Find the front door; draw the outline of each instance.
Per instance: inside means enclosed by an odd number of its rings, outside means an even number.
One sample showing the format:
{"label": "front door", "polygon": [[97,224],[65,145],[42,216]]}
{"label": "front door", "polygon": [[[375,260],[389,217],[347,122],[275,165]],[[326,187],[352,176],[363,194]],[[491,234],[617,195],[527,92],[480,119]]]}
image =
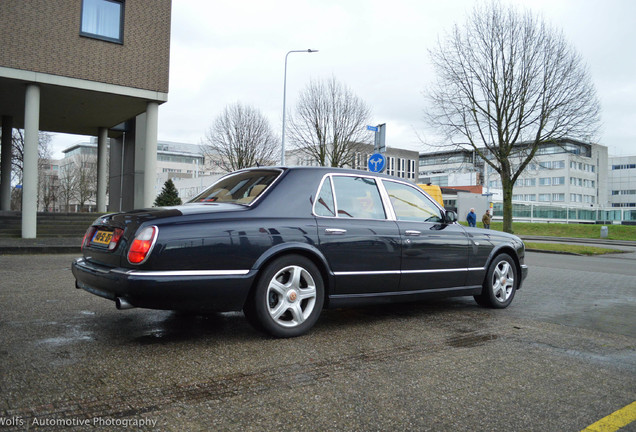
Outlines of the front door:
{"label": "front door", "polygon": [[469,261],[469,241],[463,228],[457,224],[447,224],[443,222],[443,211],[417,187],[395,181],[383,180],[383,184],[389,196],[400,232],[402,244],[402,257],[400,291],[417,291],[460,287],[465,286]]}

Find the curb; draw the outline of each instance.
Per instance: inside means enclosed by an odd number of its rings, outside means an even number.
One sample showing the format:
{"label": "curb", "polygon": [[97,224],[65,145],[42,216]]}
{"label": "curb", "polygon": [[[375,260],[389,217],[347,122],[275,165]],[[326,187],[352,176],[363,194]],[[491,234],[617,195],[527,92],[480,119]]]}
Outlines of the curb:
{"label": "curb", "polygon": [[0,247],[0,255],[14,255],[37,254],[76,254],[81,255],[81,250],[79,246],[6,246],[4,247]]}

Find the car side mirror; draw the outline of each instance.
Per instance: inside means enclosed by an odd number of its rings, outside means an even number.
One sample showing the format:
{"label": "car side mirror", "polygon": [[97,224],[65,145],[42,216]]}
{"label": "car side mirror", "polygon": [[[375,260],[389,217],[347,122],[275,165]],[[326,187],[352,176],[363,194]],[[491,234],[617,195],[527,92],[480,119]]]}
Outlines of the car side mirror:
{"label": "car side mirror", "polygon": [[444,221],[447,224],[451,224],[456,222],[457,220],[457,214],[453,211],[448,210],[448,211],[445,212]]}

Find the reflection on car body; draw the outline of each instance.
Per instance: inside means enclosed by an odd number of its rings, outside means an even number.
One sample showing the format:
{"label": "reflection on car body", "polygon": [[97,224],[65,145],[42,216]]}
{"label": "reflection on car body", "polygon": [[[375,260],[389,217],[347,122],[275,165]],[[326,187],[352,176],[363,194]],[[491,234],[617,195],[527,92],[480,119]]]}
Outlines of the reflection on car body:
{"label": "reflection on car body", "polygon": [[343,169],[299,168],[257,168],[242,170],[226,176],[182,206],[145,209],[102,216],[89,227],[82,243],[83,257],[74,261],[72,268],[77,286],[102,297],[114,300],[119,308],[138,307],[202,312],[243,310],[250,324],[275,336],[286,337],[303,334],[315,324],[323,308],[384,301],[406,301],[447,296],[473,296],[480,305],[501,308],[509,305],[527,272],[524,262],[524,244],[518,237],[490,230],[464,227],[456,223],[456,214],[445,210],[418,187],[403,180],[383,175]]}

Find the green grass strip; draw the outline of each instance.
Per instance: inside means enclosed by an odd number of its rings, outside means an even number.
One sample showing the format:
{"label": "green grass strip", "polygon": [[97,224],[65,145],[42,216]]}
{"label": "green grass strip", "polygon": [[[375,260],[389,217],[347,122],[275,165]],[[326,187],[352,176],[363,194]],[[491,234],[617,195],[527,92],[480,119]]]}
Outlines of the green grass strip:
{"label": "green grass strip", "polygon": [[525,242],[526,248],[528,250],[545,251],[558,252],[582,255],[598,255],[612,253],[624,253],[624,251],[616,249],[604,248],[582,245],[570,244],[550,243]]}

